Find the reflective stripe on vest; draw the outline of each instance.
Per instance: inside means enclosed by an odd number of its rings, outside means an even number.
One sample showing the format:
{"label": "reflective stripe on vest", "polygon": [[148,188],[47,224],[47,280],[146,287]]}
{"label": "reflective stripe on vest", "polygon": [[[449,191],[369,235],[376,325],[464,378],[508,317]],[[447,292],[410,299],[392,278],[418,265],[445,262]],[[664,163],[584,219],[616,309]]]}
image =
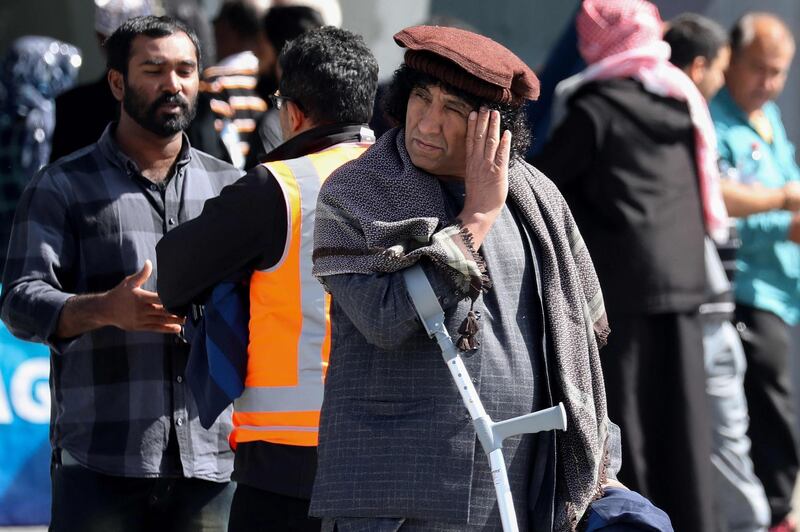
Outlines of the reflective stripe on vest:
{"label": "reflective stripe on vest", "polygon": [[330,348],[330,300],[322,286],[312,275],[313,234],[317,196],[322,182],[339,166],[361,155],[369,145],[360,142],[337,145],[317,153],[293,160],[264,163],[282,188],[286,203],[288,223],[286,245],[282,258],[273,268],[253,273],[250,286],[250,335],[247,372],[244,393],[234,403],[234,429],[230,437],[232,446],[242,442],[260,441],[299,446],[316,446],[318,439],[319,412],[322,403],[324,380]]}

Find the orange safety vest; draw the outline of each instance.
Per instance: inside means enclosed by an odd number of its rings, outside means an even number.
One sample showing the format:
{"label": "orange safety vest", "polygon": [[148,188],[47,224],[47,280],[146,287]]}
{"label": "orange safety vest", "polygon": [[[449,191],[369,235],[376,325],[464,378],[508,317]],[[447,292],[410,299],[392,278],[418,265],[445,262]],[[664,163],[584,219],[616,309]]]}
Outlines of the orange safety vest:
{"label": "orange safety vest", "polygon": [[281,186],[286,203],[288,225],[284,253],[279,262],[270,269],[254,272],[251,278],[248,359],[244,393],[234,402],[233,429],[230,439],[233,448],[240,442],[260,441],[297,446],[317,446],[319,419],[330,347],[330,297],[312,274],[313,235],[316,203],[320,187],[331,173],[346,162],[358,157],[369,147],[369,143],[342,143],[316,153],[292,160],[264,163]]}

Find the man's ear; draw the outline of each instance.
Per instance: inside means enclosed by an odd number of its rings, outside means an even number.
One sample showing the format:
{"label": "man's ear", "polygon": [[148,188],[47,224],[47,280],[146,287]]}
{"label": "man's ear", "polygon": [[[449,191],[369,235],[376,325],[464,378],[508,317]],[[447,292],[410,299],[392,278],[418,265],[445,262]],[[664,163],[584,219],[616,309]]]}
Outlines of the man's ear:
{"label": "man's ear", "polygon": [[705,57],[698,56],[693,59],[691,64],[689,65],[687,73],[692,80],[696,86],[700,84],[705,76],[708,65],[708,62]]}
{"label": "man's ear", "polygon": [[125,86],[123,74],[117,70],[109,69],[107,74],[107,78],[111,91],[115,98],[117,100],[121,102],[124,98]]}
{"label": "man's ear", "polygon": [[308,128],[308,118],[296,103],[288,99],[285,103],[289,121],[290,130],[294,135]]}

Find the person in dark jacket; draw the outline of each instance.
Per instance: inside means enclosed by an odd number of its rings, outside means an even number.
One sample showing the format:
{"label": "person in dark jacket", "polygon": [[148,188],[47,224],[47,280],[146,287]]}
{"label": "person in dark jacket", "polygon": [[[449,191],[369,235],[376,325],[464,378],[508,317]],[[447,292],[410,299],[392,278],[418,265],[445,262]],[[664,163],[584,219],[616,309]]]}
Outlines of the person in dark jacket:
{"label": "person in dark jacket", "polygon": [[[272,6],[263,17],[256,52],[259,59],[259,79],[257,90],[262,98],[267,99],[278,87],[278,82],[280,78],[277,59],[285,44],[306,32],[324,26],[321,14],[317,10],[307,6],[292,6]],[[283,142],[278,109],[270,108],[258,118],[255,130],[249,134],[248,142],[250,150],[245,159],[245,168],[251,168],[260,162],[264,156]]]}
{"label": "person in dark jacket", "polygon": [[565,196],[588,247],[601,284],[613,332],[601,359],[606,382],[609,416],[621,424],[624,462],[619,478],[625,484],[647,496],[669,513],[676,530],[715,530],[715,516],[712,510],[711,438],[704,386],[702,330],[698,309],[705,300],[704,235],[718,230],[725,216],[712,149],[713,129],[705,102],[688,76],[669,63],[669,47],[662,39],[661,19],[655,6],[643,0],[585,0],[576,19],[580,52],[590,67],[562,83],[559,92],[571,91],[563,118],[534,163],[554,181]]}
{"label": "person in dark jacket", "polygon": [[254,130],[258,119],[267,110],[267,103],[256,91],[258,65],[259,61],[253,52],[259,32],[259,21],[264,13],[264,7],[255,0],[224,0],[213,23],[218,63],[203,70],[197,117],[188,132],[190,141],[200,149],[229,162],[241,169],[245,169],[245,157],[250,149],[246,136]]}

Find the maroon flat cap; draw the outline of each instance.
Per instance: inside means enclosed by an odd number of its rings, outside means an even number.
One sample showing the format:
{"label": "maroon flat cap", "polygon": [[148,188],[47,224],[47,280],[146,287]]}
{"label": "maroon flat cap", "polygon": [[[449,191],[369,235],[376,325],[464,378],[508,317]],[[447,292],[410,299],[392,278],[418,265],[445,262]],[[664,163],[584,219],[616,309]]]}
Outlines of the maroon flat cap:
{"label": "maroon flat cap", "polygon": [[536,100],[539,95],[539,80],[531,69],[511,51],[489,38],[467,31],[455,28],[435,26],[415,26],[402,30],[393,36],[397,44],[408,49],[405,55],[405,63],[410,67],[423,72],[480,98],[495,102],[519,104],[526,100]]}

